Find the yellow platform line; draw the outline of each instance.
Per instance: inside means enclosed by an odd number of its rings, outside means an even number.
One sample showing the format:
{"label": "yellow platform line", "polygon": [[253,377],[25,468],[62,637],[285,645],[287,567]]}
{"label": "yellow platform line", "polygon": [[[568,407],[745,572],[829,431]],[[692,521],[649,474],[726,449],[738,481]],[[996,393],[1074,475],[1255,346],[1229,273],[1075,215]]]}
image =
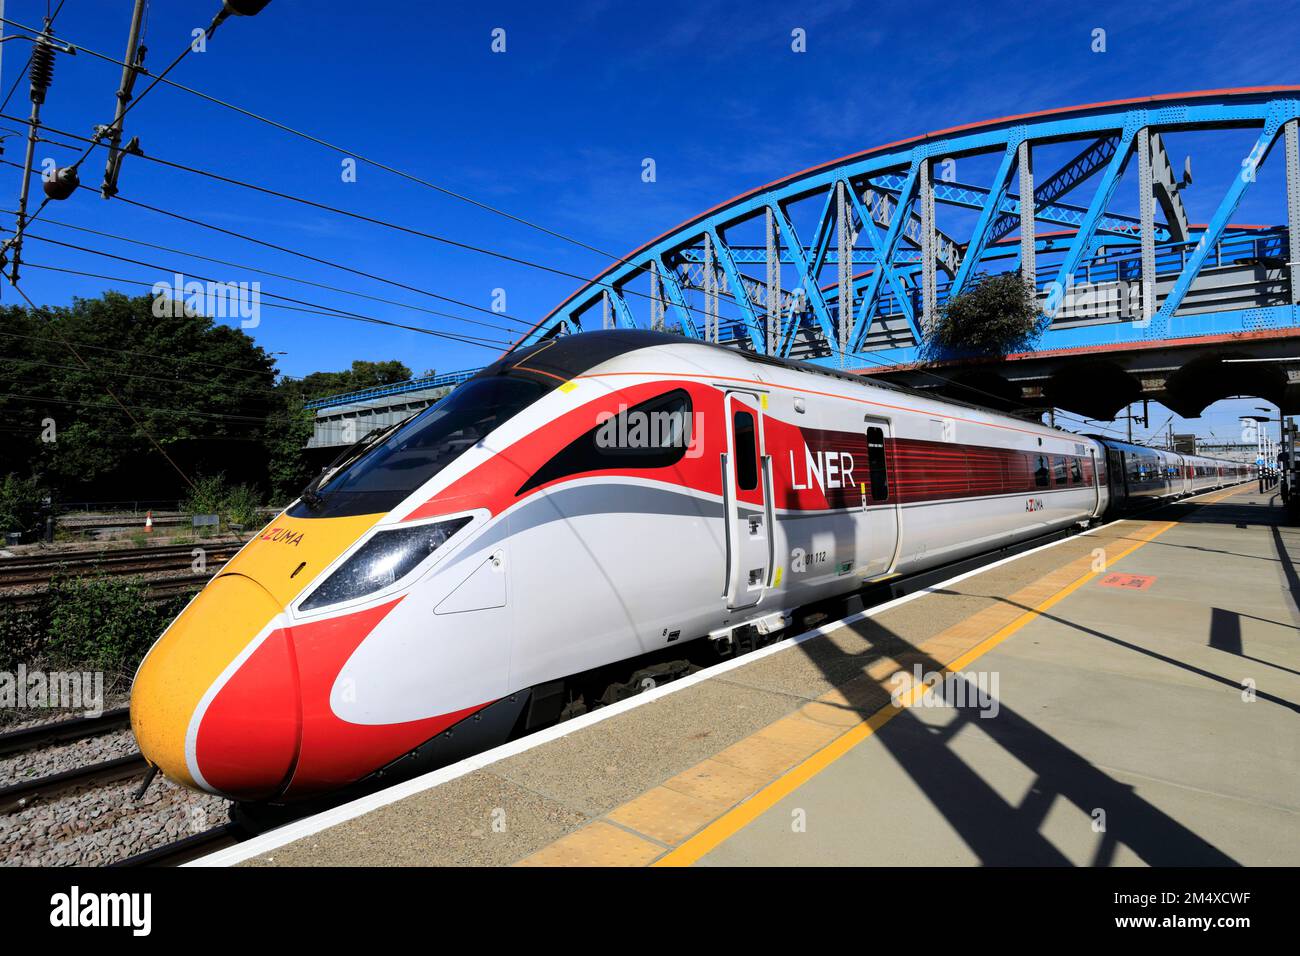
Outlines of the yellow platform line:
{"label": "yellow platform line", "polygon": [[[1007,603],[998,602],[926,640],[914,651],[873,662],[861,675],[615,809],[572,832],[515,864],[549,866],[690,865],[871,735],[925,690],[920,685],[899,696],[901,707],[887,703],[863,720],[855,714],[867,700],[884,698],[886,681],[922,655],[940,663],[941,671],[959,671],[1120,560],[1174,526],[1176,522],[1152,522],[1117,540],[1136,542],[1106,561],[1107,568],[1078,575],[1076,567],[1091,564],[1091,556],[1078,558],[1027,585],[1011,597],[1014,604],[1036,604],[1030,611],[1018,611]],[[1214,503],[1242,490],[1238,487],[1203,502]]]}
{"label": "yellow platform line", "polygon": [[[721,816],[698,833],[654,862],[653,866],[690,866],[878,731],[925,690],[924,686],[917,686],[900,698],[902,706],[886,706],[877,711],[747,800]],[[1056,592],[941,668],[945,672],[960,671],[993,649],[1074,592],[1104,572],[1089,570]],[[1137,541],[1106,561],[1107,566],[1118,562],[1175,526],[1177,522],[1152,523],[1147,532],[1136,535]]]}

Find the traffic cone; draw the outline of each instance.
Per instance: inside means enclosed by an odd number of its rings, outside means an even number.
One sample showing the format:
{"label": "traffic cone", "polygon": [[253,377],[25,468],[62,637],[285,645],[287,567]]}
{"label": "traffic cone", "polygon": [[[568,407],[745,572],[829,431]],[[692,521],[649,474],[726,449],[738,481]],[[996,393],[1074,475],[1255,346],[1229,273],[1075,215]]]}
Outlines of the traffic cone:
{"label": "traffic cone", "polygon": [[148,533],[152,531],[153,524],[152,519],[152,514],[151,510],[146,513],[146,519],[144,527],[144,531]]}

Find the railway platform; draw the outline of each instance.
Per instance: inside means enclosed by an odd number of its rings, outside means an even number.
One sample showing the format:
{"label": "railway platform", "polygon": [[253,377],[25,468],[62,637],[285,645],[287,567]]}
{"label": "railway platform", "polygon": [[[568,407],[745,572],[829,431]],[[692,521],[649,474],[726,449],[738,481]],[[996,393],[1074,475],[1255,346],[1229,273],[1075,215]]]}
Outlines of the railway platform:
{"label": "railway platform", "polygon": [[1295,865],[1300,863],[1300,575],[1300,529],[1286,527],[1278,500],[1249,484],[1201,496],[1009,558],[334,810],[303,820],[197,861],[208,865]]}

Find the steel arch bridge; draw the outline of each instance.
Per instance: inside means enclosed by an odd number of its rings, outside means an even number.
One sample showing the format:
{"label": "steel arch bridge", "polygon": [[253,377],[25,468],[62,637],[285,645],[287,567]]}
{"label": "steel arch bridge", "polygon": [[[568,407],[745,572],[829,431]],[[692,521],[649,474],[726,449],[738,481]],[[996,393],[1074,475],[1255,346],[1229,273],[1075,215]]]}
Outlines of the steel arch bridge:
{"label": "steel arch bridge", "polygon": [[[1194,92],[1072,107],[959,126],[878,147],[813,167],[736,197],[681,224],[617,262],[569,296],[519,341],[524,346],[556,335],[612,326],[658,328],[759,352],[851,367],[901,366],[918,361],[923,332],[941,304],[982,274],[1014,270],[1033,277],[1048,324],[1035,350],[1060,354],[1295,328],[1300,277],[1300,86]],[[1224,136],[1234,130],[1251,143],[1230,183],[1197,184],[1198,195],[1211,188],[1218,200],[1209,223],[1189,224],[1182,200],[1191,170],[1176,171],[1166,151],[1165,137],[1186,132]],[[1262,165],[1280,144],[1284,153],[1287,226],[1238,226],[1231,219]],[[1130,162],[1138,167],[1136,197],[1119,187]],[[962,181],[959,174],[982,165],[990,174],[983,185]]]}

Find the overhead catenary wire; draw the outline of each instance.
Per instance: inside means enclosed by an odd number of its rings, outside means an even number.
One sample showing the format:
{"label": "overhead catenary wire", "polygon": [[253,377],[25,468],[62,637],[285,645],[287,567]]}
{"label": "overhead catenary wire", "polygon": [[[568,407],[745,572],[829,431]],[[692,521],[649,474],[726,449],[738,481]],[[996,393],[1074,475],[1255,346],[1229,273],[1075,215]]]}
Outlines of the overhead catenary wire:
{"label": "overhead catenary wire", "polygon": [[[303,306],[314,313],[351,319],[421,333],[456,342],[495,349],[507,344],[500,341],[465,335],[396,322],[280,294],[258,290],[259,297],[266,296]],[[30,233],[28,238],[38,241],[143,267],[160,270],[168,273],[187,275],[191,278],[223,287],[228,284],[217,279],[192,272],[185,273],[171,266],[154,263]],[[156,283],[147,283],[153,287]]]}
{"label": "overhead catenary wire", "polygon": [[[347,265],[235,230],[230,229],[190,216],[117,193],[113,200],[153,213],[290,255],[321,265],[438,300],[517,323],[530,329],[535,323],[462,300]],[[0,163],[22,169],[22,164],[0,158]],[[79,188],[98,193],[91,187],[83,185]]]}
{"label": "overhead catenary wire", "polygon": [[[269,271],[258,267],[241,264],[189,251],[158,245],[129,237],[117,235],[67,223],[55,223],[64,227],[94,233],[102,236],[246,270],[328,290],[455,320],[517,334],[520,330],[414,305]],[[481,306],[462,300],[434,293],[425,293],[435,298],[512,322],[524,330],[531,329],[536,323],[496,310]],[[69,149],[76,147],[43,137],[41,141]],[[60,135],[69,136],[91,142],[89,138],[59,130],[54,130]],[[78,188],[95,192],[92,187],[82,185]],[[47,218],[46,223],[52,222]]]}
{"label": "overhead catenary wire", "polygon": [[[278,303],[261,303],[261,308],[274,308],[318,316],[356,321],[424,334],[451,341],[497,350],[505,343],[460,336],[456,334],[382,319],[276,294],[263,292],[262,295],[269,295],[298,305],[285,305]],[[157,283],[144,280],[137,280],[32,263],[32,267],[88,277],[152,287]],[[37,240],[82,250],[93,254],[150,268],[167,268],[121,256],[51,240],[47,238]],[[215,281],[199,276],[192,276],[203,281]]]}
{"label": "overhead catenary wire", "polygon": [[180,255],[301,284],[321,289],[436,316],[451,319],[511,333],[517,331],[512,328],[415,305],[276,272],[262,268],[146,241],[47,218],[43,223],[157,250]]}
{"label": "overhead catenary wire", "polygon": [[[168,78],[165,72],[154,81],[165,83],[174,88],[282,131],[435,191],[452,198],[608,258],[620,265],[635,265],[630,260],[553,229],[490,204],[344,147],[309,133]],[[123,60],[60,37],[60,41],[95,58],[124,67],[129,65]],[[4,22],[32,32],[32,28],[16,21],[0,18]],[[735,299],[731,293],[720,292],[721,297]],[[637,265],[638,270],[648,272],[650,267]],[[140,68],[141,75],[151,75],[147,69]]]}
{"label": "overhead catenary wire", "polygon": [[[199,365],[210,368],[242,372],[254,375],[268,375],[273,377],[279,373],[274,369],[256,369],[244,366],[235,366],[206,362],[189,357],[176,357],[145,352],[139,350],[119,349],[90,343],[80,340],[68,339],[75,345],[82,349],[143,357],[147,357],[152,361],[165,361],[189,365]],[[0,328],[0,336],[37,341],[53,342],[57,340],[43,336],[36,336],[7,331]]]}
{"label": "overhead catenary wire", "polygon": [[[124,105],[115,118],[115,124],[121,124],[129,113],[139,105],[160,82],[194,50],[194,44],[192,40],[187,42],[179,54],[157,75],[150,74],[154,79],[144,90]],[[15,235],[9,242],[21,243],[27,226],[40,217],[53,198],[48,194],[32,214],[21,218]],[[98,145],[109,146],[97,140],[88,145],[84,152],[68,167],[75,173]],[[55,39],[50,27],[52,23],[47,19],[44,31],[38,34],[32,28],[8,20],[4,21],[50,40]],[[229,14],[224,6],[206,30],[209,37]],[[29,122],[33,137],[40,125],[34,116]],[[17,265],[10,284],[15,284]],[[31,63],[36,63],[34,52]]]}
{"label": "overhead catenary wire", "polygon": [[[142,153],[135,153],[138,157],[157,164],[302,205],[461,250],[570,279],[626,296],[630,294],[649,300],[655,300],[651,294],[625,287],[619,288],[608,282],[590,279],[584,275],[489,247],[466,242],[443,235],[303,197],[265,186],[185,164]],[[87,140],[87,150],[76,163],[82,162],[88,153],[96,147],[109,148],[104,143],[64,131],[54,130],[57,134]],[[688,311],[701,312],[699,308],[686,304]],[[48,202],[48,198],[37,210],[38,215]]]}
{"label": "overhead catenary wire", "polygon": [[[99,368],[97,373],[114,378],[125,378],[159,382],[172,385],[184,382],[183,376],[177,375],[168,377],[129,372],[123,370]],[[58,370],[66,370],[81,371],[80,366],[44,362],[38,359],[23,357],[0,356],[0,363],[30,365]],[[236,383],[220,382],[220,388],[224,391],[241,392],[262,395],[278,395],[276,387],[259,386]]]}

